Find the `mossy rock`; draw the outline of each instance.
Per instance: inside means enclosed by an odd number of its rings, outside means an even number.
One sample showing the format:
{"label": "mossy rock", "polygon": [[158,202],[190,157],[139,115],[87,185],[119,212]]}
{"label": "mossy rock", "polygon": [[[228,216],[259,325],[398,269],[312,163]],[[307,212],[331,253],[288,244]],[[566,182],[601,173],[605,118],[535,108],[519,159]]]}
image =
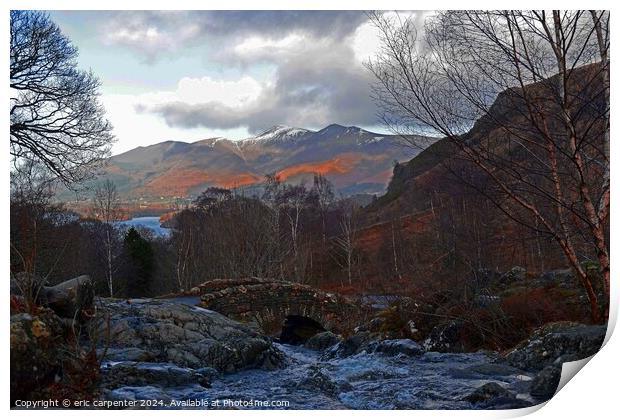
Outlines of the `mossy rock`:
{"label": "mossy rock", "polygon": [[23,313],[12,315],[10,321],[11,401],[32,399],[36,393],[60,378],[61,370],[61,357],[60,350],[63,339],[63,330],[60,318],[47,308],[42,308],[34,315]]}

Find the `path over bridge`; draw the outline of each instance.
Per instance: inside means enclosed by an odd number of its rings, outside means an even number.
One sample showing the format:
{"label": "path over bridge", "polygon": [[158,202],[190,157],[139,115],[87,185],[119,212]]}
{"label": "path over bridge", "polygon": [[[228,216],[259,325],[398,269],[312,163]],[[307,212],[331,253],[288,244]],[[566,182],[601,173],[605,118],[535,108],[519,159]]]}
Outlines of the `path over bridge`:
{"label": "path over bridge", "polygon": [[300,315],[314,319],[319,322],[327,329],[337,332],[343,332],[355,325],[368,313],[368,308],[341,295],[322,291],[305,285],[277,280],[252,277],[240,279],[219,279],[208,281],[193,289],[191,294],[201,296],[201,306],[223,314],[232,318],[248,321],[257,321],[262,324],[272,324],[274,328],[279,328],[287,315]]}

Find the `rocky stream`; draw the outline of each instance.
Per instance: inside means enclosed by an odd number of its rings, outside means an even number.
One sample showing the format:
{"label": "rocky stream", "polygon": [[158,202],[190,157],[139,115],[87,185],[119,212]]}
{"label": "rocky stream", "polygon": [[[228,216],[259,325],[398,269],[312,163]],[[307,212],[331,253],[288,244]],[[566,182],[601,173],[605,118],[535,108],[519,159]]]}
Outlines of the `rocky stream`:
{"label": "rocky stream", "polygon": [[[590,351],[604,336],[604,328],[564,324],[560,329],[545,331],[504,357],[492,352],[460,353],[442,353],[431,351],[411,339],[377,340],[362,332],[344,340],[329,332],[320,333],[301,346],[275,343],[247,326],[231,320],[215,312],[179,302],[146,300],[127,303],[108,303],[113,312],[111,347],[107,349],[103,371],[102,395],[107,401],[140,400],[161,408],[228,408],[349,409],[424,409],[519,408],[538,404],[551,396],[557,385],[562,360],[579,358],[580,354],[566,354],[574,350],[582,353]],[[551,346],[557,356],[544,349]]]}

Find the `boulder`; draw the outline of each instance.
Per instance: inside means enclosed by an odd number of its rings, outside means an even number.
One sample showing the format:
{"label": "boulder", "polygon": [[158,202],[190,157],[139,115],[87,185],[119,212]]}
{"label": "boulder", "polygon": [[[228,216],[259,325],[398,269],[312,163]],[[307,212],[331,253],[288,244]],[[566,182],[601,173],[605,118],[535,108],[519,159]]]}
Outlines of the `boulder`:
{"label": "boulder", "polygon": [[356,327],[354,331],[359,332],[366,331],[372,333],[380,333],[383,339],[391,339],[410,338],[416,340],[421,340],[431,329],[426,327],[435,319],[429,319],[429,314],[434,314],[435,308],[428,304],[409,298],[404,297],[396,299],[392,297],[391,306],[386,306],[367,321]]}
{"label": "boulder", "polygon": [[165,388],[170,387],[175,387],[194,384],[198,384],[204,387],[209,387],[211,378],[202,374],[195,370],[187,368],[183,368],[173,365],[158,363],[136,362],[119,362],[121,363],[104,364],[101,371],[103,376],[102,387],[112,389],[124,386],[157,386]]}
{"label": "boulder", "polygon": [[483,363],[452,370],[451,373],[453,377],[465,379],[482,379],[506,377],[526,374],[520,369],[508,365],[496,363]]}
{"label": "boulder", "polygon": [[381,337],[379,335],[364,331],[355,334],[347,338],[331,348],[328,349],[323,356],[324,359],[339,358],[345,358],[361,352],[367,349],[369,344],[374,343]]}
{"label": "boulder", "polygon": [[541,370],[547,366],[555,364],[560,365],[565,362],[586,358],[596,353],[602,345],[607,329],[606,325],[589,325],[567,322],[559,322],[545,325],[534,332],[531,337],[518,345],[505,356],[505,361],[511,365],[528,371]]}
{"label": "boulder", "polygon": [[553,397],[558,387],[561,376],[561,367],[559,366],[552,365],[546,367],[536,375],[532,382],[530,390],[530,395],[541,400],[547,400]]}
{"label": "boulder", "polygon": [[510,398],[516,395],[505,389],[500,385],[495,382],[489,382],[479,387],[470,394],[462,399],[473,404],[487,403],[493,399],[502,398]]}
{"label": "boulder", "polygon": [[423,355],[424,349],[412,339],[394,339],[382,340],[379,335],[366,332],[360,332],[340,342],[327,350],[323,357],[324,359],[348,357],[363,352],[381,354],[387,356],[392,356],[403,355],[412,357]]}
{"label": "boulder", "polygon": [[450,353],[456,353],[465,351],[464,347],[461,341],[461,332],[464,324],[463,321],[457,320],[453,320],[446,323],[438,325],[433,328],[423,344],[425,350],[430,351]]}
{"label": "boulder", "polygon": [[[141,358],[147,354],[150,361],[172,363],[180,367],[196,369],[208,367],[215,369],[219,372],[233,372],[241,369],[254,367],[265,368],[276,368],[283,365],[284,355],[273,346],[271,339],[244,325],[215,312],[184,304],[154,299],[146,299],[126,301],[107,299],[102,299],[101,311],[108,314],[110,320],[102,322],[100,336],[109,338],[110,355],[120,356],[126,354],[127,359]],[[135,349],[143,350],[142,354]],[[102,348],[106,343],[102,340]],[[128,352],[128,347],[134,350]]]}
{"label": "boulder", "polygon": [[[95,295],[94,290],[94,286],[89,276],[83,275],[67,280],[54,286],[45,286],[45,280],[38,276],[23,272],[17,274],[11,278],[11,294],[20,295],[32,293],[36,295],[35,304],[51,308],[59,317],[73,320],[84,321],[90,319],[92,309]],[[34,292],[33,288],[38,290]]]}
{"label": "boulder", "polygon": [[400,354],[408,356],[419,356],[424,353],[424,349],[416,342],[410,339],[395,339],[393,340],[383,340],[376,343],[375,345],[370,347],[372,351],[390,356],[395,356]]}
{"label": "boulder", "polygon": [[304,345],[307,348],[314,350],[322,351],[327,349],[339,343],[341,339],[341,337],[329,331],[325,331],[317,334],[308,339]]}
{"label": "boulder", "polygon": [[10,385],[12,402],[18,399],[26,400],[31,399],[37,399],[35,393],[56,381],[60,380],[62,368],[62,357],[63,331],[61,319],[48,309],[42,307],[36,315],[22,313],[10,316]]}
{"label": "boulder", "polygon": [[340,388],[338,384],[332,380],[317,366],[311,366],[306,377],[299,381],[294,383],[293,385],[295,389],[303,389],[320,392],[326,395],[334,397],[340,392]]}
{"label": "boulder", "polygon": [[94,285],[89,276],[82,275],[51,287],[44,287],[42,293],[44,294],[47,305],[57,313],[60,317],[64,318],[84,320],[90,318],[90,313],[94,305]]}
{"label": "boulder", "polygon": [[516,394],[507,390],[500,385],[494,382],[489,382],[479,387],[462,400],[469,402],[474,405],[475,408],[484,409],[512,409],[528,407],[533,404],[529,401],[519,399]]}

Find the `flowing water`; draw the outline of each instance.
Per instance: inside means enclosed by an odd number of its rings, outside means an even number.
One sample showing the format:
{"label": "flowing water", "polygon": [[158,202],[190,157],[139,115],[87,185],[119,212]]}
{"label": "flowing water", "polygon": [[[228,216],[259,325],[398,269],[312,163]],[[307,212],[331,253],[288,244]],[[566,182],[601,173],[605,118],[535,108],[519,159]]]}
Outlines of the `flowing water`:
{"label": "flowing water", "polygon": [[[526,392],[531,377],[511,367],[492,363],[491,356],[481,352],[476,353],[456,354],[428,352],[416,357],[402,355],[390,356],[382,354],[363,352],[349,357],[326,359],[323,353],[297,346],[275,344],[287,357],[287,366],[277,370],[250,369],[213,378],[210,389],[194,384],[164,388],[150,386],[121,388],[113,391],[117,399],[153,399],[176,400],[177,405],[184,401],[219,401],[220,407],[255,408],[324,409],[472,409],[471,403],[461,400],[486,382],[495,382],[531,404],[535,404]],[[182,369],[168,364],[153,364],[155,369]],[[255,406],[255,401],[268,402],[271,406]],[[202,406],[194,408],[210,408]]]}

